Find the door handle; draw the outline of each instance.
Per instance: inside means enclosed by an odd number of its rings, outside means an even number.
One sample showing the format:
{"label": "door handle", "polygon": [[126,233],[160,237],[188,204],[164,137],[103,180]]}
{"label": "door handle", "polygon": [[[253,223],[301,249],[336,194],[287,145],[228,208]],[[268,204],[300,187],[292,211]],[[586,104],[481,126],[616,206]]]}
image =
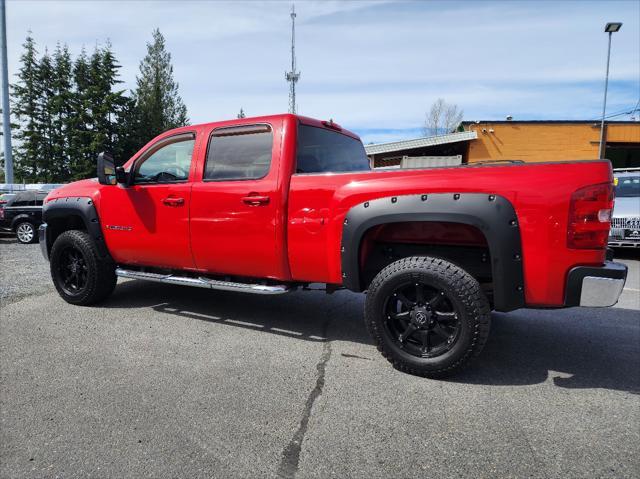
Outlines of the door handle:
{"label": "door handle", "polygon": [[182,206],[184,203],[184,198],[172,197],[167,197],[162,200],[162,201],[164,205],[173,207]]}
{"label": "door handle", "polygon": [[268,204],[270,200],[269,196],[251,195],[242,198],[243,203],[253,206],[267,205]]}

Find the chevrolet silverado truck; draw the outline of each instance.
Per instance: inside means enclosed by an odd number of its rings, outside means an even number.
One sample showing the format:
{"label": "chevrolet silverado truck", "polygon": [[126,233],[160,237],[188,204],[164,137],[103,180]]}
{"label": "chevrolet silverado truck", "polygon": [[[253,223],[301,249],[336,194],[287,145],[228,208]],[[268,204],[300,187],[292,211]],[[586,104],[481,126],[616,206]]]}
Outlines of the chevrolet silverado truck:
{"label": "chevrolet silverado truck", "polygon": [[608,160],[536,164],[486,164],[416,170],[373,171],[359,137],[333,122],[285,114],[182,127],[159,135],[120,168],[107,153],[98,156],[98,178],[71,183],[50,193],[45,202],[39,236],[42,252],[49,260],[53,282],[63,300],[76,305],[89,305],[106,299],[113,291],[118,277],[265,295],[281,294],[316,283],[326,284],[327,293],[341,288],[366,293],[364,321],[378,349],[397,369],[428,377],[440,377],[455,372],[480,353],[488,337],[492,310],[507,312],[522,308],[557,308],[577,306],[611,306],[617,302],[626,278],[626,266],[608,260],[606,248],[614,196],[612,170]]}

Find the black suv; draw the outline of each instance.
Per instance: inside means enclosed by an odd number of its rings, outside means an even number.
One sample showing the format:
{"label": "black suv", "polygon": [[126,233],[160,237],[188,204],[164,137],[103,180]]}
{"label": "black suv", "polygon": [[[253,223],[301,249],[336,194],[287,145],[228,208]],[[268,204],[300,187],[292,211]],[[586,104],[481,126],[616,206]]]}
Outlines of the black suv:
{"label": "black suv", "polygon": [[0,211],[0,228],[6,230],[14,231],[19,242],[25,244],[34,242],[38,240],[37,230],[42,221],[42,210],[43,200],[49,192],[43,191],[23,191],[18,193],[8,201]]}

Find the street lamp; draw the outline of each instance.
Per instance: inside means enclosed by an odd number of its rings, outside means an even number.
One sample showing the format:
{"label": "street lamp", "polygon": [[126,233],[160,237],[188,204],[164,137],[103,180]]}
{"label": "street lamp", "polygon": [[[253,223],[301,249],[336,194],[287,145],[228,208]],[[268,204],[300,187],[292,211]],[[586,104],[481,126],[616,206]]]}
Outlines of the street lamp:
{"label": "street lamp", "polygon": [[604,95],[603,110],[601,124],[600,140],[599,145],[599,157],[601,160],[604,156],[605,151],[604,140],[604,128],[606,107],[608,83],[609,69],[611,46],[611,41],[612,33],[619,31],[622,25],[622,22],[610,22],[605,25],[604,32],[609,34],[608,37],[608,49],[607,60]]}

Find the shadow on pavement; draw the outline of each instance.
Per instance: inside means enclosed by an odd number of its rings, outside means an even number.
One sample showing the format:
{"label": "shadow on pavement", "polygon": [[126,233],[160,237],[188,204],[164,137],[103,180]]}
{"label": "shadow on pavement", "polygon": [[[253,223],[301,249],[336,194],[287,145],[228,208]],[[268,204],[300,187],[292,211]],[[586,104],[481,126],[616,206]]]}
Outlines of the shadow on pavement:
{"label": "shadow on pavement", "polygon": [[[640,393],[640,311],[609,308],[573,308],[561,310],[522,310],[506,314],[494,313],[492,317],[492,330],[485,349],[469,368],[448,381],[497,386],[538,384],[546,381],[550,374],[556,386],[569,389],[600,388]],[[362,316],[364,296],[342,291],[329,296],[322,292],[299,292],[278,296],[263,296],[207,290],[134,281],[118,284],[114,294],[103,306],[111,308],[151,308],[160,313],[250,329],[307,341],[348,341],[372,345],[363,323]],[[332,317],[337,317],[325,335],[327,320]]]}
{"label": "shadow on pavement", "polygon": [[506,314],[494,313],[492,319],[492,330],[484,351],[474,364],[453,380],[457,382],[491,385],[526,385],[544,382],[550,375],[556,386],[569,389],[600,388],[640,393],[640,312],[635,310],[606,308],[573,308],[564,310],[522,310]]}
{"label": "shadow on pavement", "polygon": [[[331,297],[320,291],[301,291],[274,296],[237,293],[137,281],[119,283],[113,295],[102,306],[110,308],[151,308],[157,312],[193,319],[239,327],[307,341],[322,342],[328,340],[343,340],[371,344],[362,321],[363,296],[340,290]],[[336,334],[327,337],[326,330],[327,320],[340,314],[340,320],[335,322],[332,328]],[[336,327],[338,323],[343,327]]]}

